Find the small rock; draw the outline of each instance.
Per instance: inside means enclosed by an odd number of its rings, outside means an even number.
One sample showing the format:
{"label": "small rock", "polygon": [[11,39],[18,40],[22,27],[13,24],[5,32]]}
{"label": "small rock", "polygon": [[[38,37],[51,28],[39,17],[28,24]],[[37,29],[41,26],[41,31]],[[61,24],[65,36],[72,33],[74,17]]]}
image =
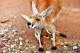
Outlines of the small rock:
{"label": "small rock", "polygon": [[14,45],[11,45],[11,48],[14,48]]}
{"label": "small rock", "polygon": [[19,37],[19,40],[23,40],[23,38],[21,37]]}
{"label": "small rock", "polygon": [[47,51],[44,53],[51,53],[51,51]]}
{"label": "small rock", "polygon": [[20,41],[20,45],[23,45],[22,41]]}
{"label": "small rock", "polygon": [[78,48],[77,46],[73,46],[73,48],[74,50]]}

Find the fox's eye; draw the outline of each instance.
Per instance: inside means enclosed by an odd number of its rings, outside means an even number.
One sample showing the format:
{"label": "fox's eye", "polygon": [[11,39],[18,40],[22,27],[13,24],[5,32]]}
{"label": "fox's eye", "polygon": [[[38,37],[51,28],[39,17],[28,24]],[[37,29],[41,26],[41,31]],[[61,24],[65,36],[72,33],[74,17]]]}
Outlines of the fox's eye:
{"label": "fox's eye", "polygon": [[40,19],[35,19],[38,21],[40,21]]}

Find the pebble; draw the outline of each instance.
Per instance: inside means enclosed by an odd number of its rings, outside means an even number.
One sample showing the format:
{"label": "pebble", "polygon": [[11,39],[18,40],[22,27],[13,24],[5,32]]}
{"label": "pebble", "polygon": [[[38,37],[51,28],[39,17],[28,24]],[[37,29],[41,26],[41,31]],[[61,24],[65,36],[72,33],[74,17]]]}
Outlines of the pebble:
{"label": "pebble", "polygon": [[77,49],[78,47],[77,46],[73,46],[73,49]]}
{"label": "pebble", "polygon": [[37,47],[35,46],[30,47],[33,48],[33,49]]}
{"label": "pebble", "polygon": [[3,35],[4,33],[5,32],[1,31],[0,35]]}
{"label": "pebble", "polygon": [[63,41],[61,44],[60,42],[60,45],[64,45]]}
{"label": "pebble", "polygon": [[6,30],[5,28],[4,32],[8,32],[7,28]]}
{"label": "pebble", "polygon": [[64,49],[67,49],[67,46],[64,46]]}
{"label": "pebble", "polygon": [[51,51],[47,51],[44,53],[51,53]]}
{"label": "pebble", "polygon": [[15,42],[19,41],[17,40],[19,39],[15,39]]}
{"label": "pebble", "polygon": [[21,37],[19,37],[19,40],[23,40],[23,38]]}
{"label": "pebble", "polygon": [[28,48],[29,47],[24,48],[27,50]]}
{"label": "pebble", "polygon": [[16,32],[17,31],[13,29],[12,32]]}
{"label": "pebble", "polygon": [[3,47],[2,50],[3,53],[7,52],[6,51],[6,47]]}
{"label": "pebble", "polygon": [[20,40],[20,45],[24,45],[23,44]]}
{"label": "pebble", "polygon": [[80,47],[80,43],[78,46]]}
{"label": "pebble", "polygon": [[11,48],[14,48],[14,45],[11,45]]}

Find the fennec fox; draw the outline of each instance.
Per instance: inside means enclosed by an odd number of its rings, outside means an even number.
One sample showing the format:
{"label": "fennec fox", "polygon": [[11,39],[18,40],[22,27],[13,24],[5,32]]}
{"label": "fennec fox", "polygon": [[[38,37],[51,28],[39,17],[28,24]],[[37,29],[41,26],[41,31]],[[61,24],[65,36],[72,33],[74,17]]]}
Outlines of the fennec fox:
{"label": "fennec fox", "polygon": [[[56,49],[56,43],[55,39],[56,33],[60,33],[63,37],[65,35],[57,31],[56,30],[54,23],[57,18],[60,14],[61,5],[60,7],[61,3],[59,3],[59,0],[54,1],[57,3],[54,5],[52,5],[52,1],[54,3],[52,0],[46,0],[44,1],[49,1],[49,3],[45,3],[49,6],[47,7],[48,6],[43,6],[48,8],[43,11],[39,13],[37,8],[36,7],[35,3],[36,2],[32,1],[32,15],[31,16],[27,16],[23,14],[22,16],[21,14],[22,18],[24,18],[27,22],[27,24],[29,28],[33,28],[35,31],[35,36],[37,39],[39,43],[39,48],[40,46],[39,50],[42,51],[43,51],[43,45],[41,43],[40,37],[42,28],[43,28],[49,33],[52,35],[51,38],[52,43],[53,47],[51,48]],[[36,0],[40,3],[39,1],[42,1],[40,0]],[[45,0],[41,0],[43,1]],[[51,4],[49,4],[50,2]],[[55,5],[56,5],[56,6],[55,7]]]}

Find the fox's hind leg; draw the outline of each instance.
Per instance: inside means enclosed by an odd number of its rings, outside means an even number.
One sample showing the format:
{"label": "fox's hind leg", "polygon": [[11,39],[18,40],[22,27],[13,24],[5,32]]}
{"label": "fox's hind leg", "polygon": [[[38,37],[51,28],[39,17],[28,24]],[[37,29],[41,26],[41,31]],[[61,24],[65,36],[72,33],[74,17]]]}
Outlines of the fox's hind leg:
{"label": "fox's hind leg", "polygon": [[52,45],[52,48],[50,49],[54,50],[57,49],[56,44],[56,36],[55,32],[53,33],[52,34],[51,39],[52,43],[51,41]]}
{"label": "fox's hind leg", "polygon": [[51,39],[52,47],[51,49],[53,50],[57,49],[56,44],[56,29],[55,25],[52,25],[50,29],[49,27],[48,30],[51,34],[51,38],[50,36]]}
{"label": "fox's hind leg", "polygon": [[51,49],[53,50],[57,49],[56,44],[56,27],[53,25],[48,25],[50,26],[46,28],[46,31],[52,35],[50,37],[52,46]]}

